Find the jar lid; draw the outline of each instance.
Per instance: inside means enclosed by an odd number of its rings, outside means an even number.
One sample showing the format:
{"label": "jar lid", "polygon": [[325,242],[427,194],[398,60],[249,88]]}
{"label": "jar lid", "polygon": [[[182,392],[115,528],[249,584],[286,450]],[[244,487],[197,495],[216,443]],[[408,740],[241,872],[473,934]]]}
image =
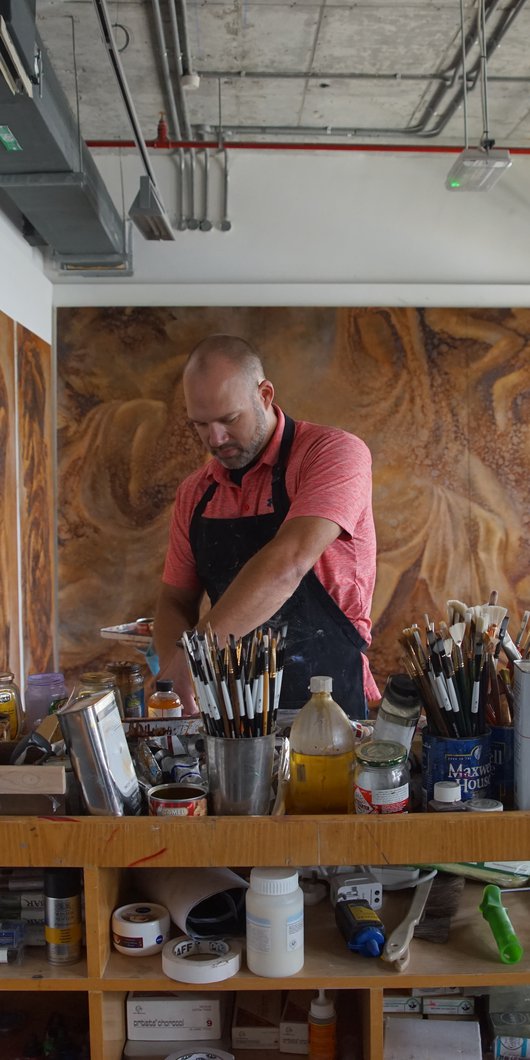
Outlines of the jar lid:
{"label": "jar lid", "polygon": [[130,673],[141,673],[141,666],[137,663],[126,661],[113,661],[106,664],[106,669],[112,673],[122,671]]}
{"label": "jar lid", "polygon": [[173,691],[174,685],[174,681],[167,679],[161,679],[156,681],[156,690],[158,691],[169,692]]}
{"label": "jar lid", "polygon": [[89,685],[93,685],[98,688],[114,687],[116,683],[115,676],[106,671],[100,672],[85,672],[80,675],[80,681],[84,684]]}
{"label": "jar lid", "polygon": [[389,766],[401,763],[406,761],[408,753],[404,745],[393,741],[371,740],[366,743],[356,750],[357,759],[362,763],[368,766]]}
{"label": "jar lid", "polygon": [[496,812],[504,810],[502,802],[493,799],[477,797],[474,797],[467,801],[466,806],[467,810],[482,812]]}
{"label": "jar lid", "polygon": [[434,799],[440,802],[447,803],[453,803],[461,800],[461,786],[459,782],[449,780],[435,781],[434,788]]}
{"label": "jar lid", "polygon": [[310,686],[309,686],[311,693],[318,693],[323,692],[332,693],[332,678],[327,676],[314,676],[310,678]]}
{"label": "jar lid", "polygon": [[279,868],[252,868],[250,875],[250,884],[253,890],[263,895],[284,895],[296,891],[298,884],[298,870],[278,867]]}

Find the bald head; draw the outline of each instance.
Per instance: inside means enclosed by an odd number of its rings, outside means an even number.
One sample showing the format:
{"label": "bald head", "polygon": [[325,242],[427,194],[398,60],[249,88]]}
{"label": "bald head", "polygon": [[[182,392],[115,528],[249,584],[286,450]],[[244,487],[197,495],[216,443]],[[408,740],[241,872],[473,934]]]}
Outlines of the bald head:
{"label": "bald head", "polygon": [[239,376],[243,380],[252,388],[263,380],[265,376],[263,365],[257,352],[253,346],[243,339],[236,336],[220,334],[214,334],[199,342],[194,348],[189,355],[184,368],[184,378],[192,373],[199,373],[203,376],[208,375],[211,369],[218,370],[224,362],[230,374]]}
{"label": "bald head", "polygon": [[241,338],[224,335],[213,335],[199,343],[191,352],[185,366],[183,376],[184,394],[189,418],[207,449],[227,468],[241,468],[252,462],[265,447],[273,434],[277,419],[273,406],[274,388],[266,378],[260,357],[252,346]]}

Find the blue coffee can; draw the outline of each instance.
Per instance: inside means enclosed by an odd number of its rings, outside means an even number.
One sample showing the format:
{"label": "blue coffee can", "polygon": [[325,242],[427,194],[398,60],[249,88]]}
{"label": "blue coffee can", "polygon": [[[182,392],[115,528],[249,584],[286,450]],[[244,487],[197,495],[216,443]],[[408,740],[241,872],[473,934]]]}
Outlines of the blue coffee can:
{"label": "blue coffee can", "polygon": [[470,800],[473,796],[488,797],[491,793],[492,762],[490,729],[483,735],[472,737],[447,738],[434,735],[424,729],[423,734],[422,775],[422,804],[425,811],[429,801],[434,796],[434,784],[441,780],[453,780],[461,784],[461,801]]}
{"label": "blue coffee can", "polygon": [[491,733],[492,776],[491,793],[492,797],[501,801],[506,809],[514,808],[514,726],[492,726]]}

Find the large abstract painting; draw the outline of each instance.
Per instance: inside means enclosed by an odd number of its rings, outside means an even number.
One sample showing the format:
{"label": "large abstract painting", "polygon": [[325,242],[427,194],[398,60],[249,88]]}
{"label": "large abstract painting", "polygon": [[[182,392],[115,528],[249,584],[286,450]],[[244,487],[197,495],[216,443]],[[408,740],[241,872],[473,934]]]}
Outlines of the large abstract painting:
{"label": "large abstract painting", "polygon": [[280,405],[293,416],[336,425],[362,436],[373,454],[375,520],[378,538],[378,574],[373,606],[372,668],[381,689],[388,674],[400,667],[398,631],[426,613],[444,619],[446,599],[455,597],[471,603],[483,602],[494,587],[513,618],[513,628],[530,599],[530,508],[526,479],[530,434],[530,310],[484,309],[318,308],[189,308],[61,309],[58,314],[59,596],[60,660],[67,673],[98,666],[112,657],[127,655],[122,646],[100,638],[99,628],[152,614],[162,568],[171,503],[177,483],[205,458],[199,444],[187,426],[180,383],[184,359],[197,340],[216,331],[248,337],[261,351]]}

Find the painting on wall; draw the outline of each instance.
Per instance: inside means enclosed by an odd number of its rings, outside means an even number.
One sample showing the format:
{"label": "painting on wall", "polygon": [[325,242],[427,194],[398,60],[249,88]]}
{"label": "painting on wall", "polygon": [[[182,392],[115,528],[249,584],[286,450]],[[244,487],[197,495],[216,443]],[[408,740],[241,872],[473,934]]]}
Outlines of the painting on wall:
{"label": "painting on wall", "polygon": [[54,671],[55,599],[55,573],[56,569],[55,524],[54,457],[52,443],[52,403],[51,352],[49,344],[18,324],[16,334],[18,369],[18,418],[20,539],[22,602],[22,621],[25,674]]}
{"label": "painting on wall", "polygon": [[18,638],[18,614],[19,608],[17,542],[16,444],[16,410],[14,359],[14,346],[15,324],[5,313],[0,312],[0,496],[2,500],[0,507],[0,609],[3,619],[0,629],[0,671],[12,671],[19,679],[20,669],[20,658]]}
{"label": "painting on wall", "polygon": [[128,657],[122,646],[100,638],[99,629],[153,613],[164,558],[171,505],[177,484],[206,457],[187,424],[180,382],[186,356],[198,340],[214,332],[241,335],[260,349],[279,404],[293,417],[337,425],[366,440],[373,456],[373,500],[378,542],[378,572],[372,611],[373,637],[369,661],[381,689],[388,673],[401,669],[397,636],[404,626],[429,615],[444,619],[447,598],[483,603],[494,587],[517,623],[530,598],[530,512],[525,477],[530,428],[530,309],[290,308],[165,308],[63,308],[57,313],[60,662],[67,673],[102,666],[109,658]]}

